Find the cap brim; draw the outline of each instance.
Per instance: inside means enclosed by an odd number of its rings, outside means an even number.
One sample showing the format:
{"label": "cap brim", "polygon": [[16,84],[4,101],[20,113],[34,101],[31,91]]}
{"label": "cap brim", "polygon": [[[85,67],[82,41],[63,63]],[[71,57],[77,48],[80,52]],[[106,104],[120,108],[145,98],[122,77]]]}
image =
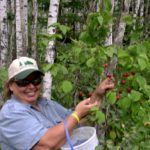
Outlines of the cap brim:
{"label": "cap brim", "polygon": [[44,73],[39,70],[31,69],[27,69],[29,70],[26,70],[16,75],[15,78],[16,80],[20,80],[24,79],[32,73],[34,72],[38,72],[36,73],[39,74],[43,76],[44,76]]}

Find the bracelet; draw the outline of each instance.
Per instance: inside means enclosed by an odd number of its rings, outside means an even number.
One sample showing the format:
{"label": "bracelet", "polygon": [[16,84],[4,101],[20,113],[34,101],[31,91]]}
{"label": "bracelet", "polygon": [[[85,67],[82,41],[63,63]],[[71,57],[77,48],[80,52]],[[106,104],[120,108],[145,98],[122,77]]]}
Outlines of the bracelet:
{"label": "bracelet", "polygon": [[79,124],[80,120],[80,119],[78,115],[77,116],[77,112],[74,111],[71,115],[72,116],[76,119]]}

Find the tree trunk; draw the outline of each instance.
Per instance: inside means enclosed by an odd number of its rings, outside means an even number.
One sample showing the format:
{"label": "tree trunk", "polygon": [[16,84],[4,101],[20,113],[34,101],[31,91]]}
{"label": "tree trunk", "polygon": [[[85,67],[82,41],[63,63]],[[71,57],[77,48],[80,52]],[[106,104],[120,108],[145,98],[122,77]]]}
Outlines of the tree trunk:
{"label": "tree trunk", "polygon": [[135,3],[135,8],[133,16],[134,20],[134,23],[133,30],[137,29],[136,28],[136,23],[138,22],[137,18],[140,6],[140,0],[137,0]]}
{"label": "tree trunk", "polygon": [[144,22],[144,31],[145,29],[144,33],[144,37],[145,39],[148,38],[149,34],[148,35],[149,31],[150,27],[149,28],[150,24],[150,17],[149,13],[150,7],[150,1],[148,0],[146,1],[145,2],[145,6],[144,17],[145,15]]}
{"label": "tree trunk", "polygon": [[23,43],[22,45],[23,41],[22,35],[21,24],[21,17],[20,10],[21,12],[20,4],[20,0],[16,0],[16,49],[17,49],[16,53],[17,57],[23,56],[24,52],[23,51]]}
{"label": "tree trunk", "polygon": [[[14,19],[15,13],[15,1],[7,0],[8,4],[8,8],[10,15],[11,13],[10,19],[8,19],[8,35],[9,33],[8,38],[8,60],[10,61],[14,59],[16,56],[16,46],[15,31],[16,31],[15,28],[15,17]],[[7,62],[9,63],[11,62]]]}
{"label": "tree trunk", "polygon": [[[56,31],[54,27],[49,27],[51,25],[57,22],[58,13],[59,5],[59,0],[51,0],[50,3],[49,10],[48,19],[48,34],[53,35],[51,34],[55,34]],[[51,97],[51,93],[52,81],[52,77],[50,72],[46,72],[44,78],[43,92],[43,96],[50,99]],[[54,64],[52,63],[54,63],[55,51],[55,41],[50,41],[46,50],[45,59],[46,63]]]}
{"label": "tree trunk", "polygon": [[[112,38],[112,22],[109,26],[109,33],[105,41],[105,45],[108,45],[106,46],[111,45],[112,45],[113,41]],[[111,0],[112,9],[111,10],[111,15],[113,15],[114,7],[114,0]]]}
{"label": "tree trunk", "polygon": [[0,11],[1,15],[0,20],[0,66],[5,66],[7,61],[6,62],[7,58],[6,60],[7,53],[8,43],[8,35],[7,20],[7,1],[5,0],[1,0],[0,3]]}
{"label": "tree trunk", "polygon": [[37,49],[36,51],[37,45],[36,46],[37,38],[36,40],[37,35],[37,24],[38,10],[38,5],[37,0],[32,0],[32,8],[33,6],[32,13],[32,53],[31,54],[34,59],[38,58],[37,57]]}
{"label": "tree trunk", "polygon": [[28,13],[27,7],[28,9],[27,5],[28,6],[27,0],[20,0],[20,4],[21,12],[20,10],[21,20],[21,25],[22,37],[22,41],[23,55],[27,55],[28,40],[28,15],[27,11]]}
{"label": "tree trunk", "polygon": [[114,39],[114,43],[119,46],[122,46],[123,42],[124,32],[125,34],[126,23],[123,21],[123,17],[129,13],[130,1],[132,0],[123,0],[122,3],[121,12],[121,16],[117,27],[117,31],[115,36]]}
{"label": "tree trunk", "polygon": [[139,20],[141,26],[143,26],[144,20],[144,0],[141,0],[140,6],[140,10],[139,14],[140,18],[140,22]]}

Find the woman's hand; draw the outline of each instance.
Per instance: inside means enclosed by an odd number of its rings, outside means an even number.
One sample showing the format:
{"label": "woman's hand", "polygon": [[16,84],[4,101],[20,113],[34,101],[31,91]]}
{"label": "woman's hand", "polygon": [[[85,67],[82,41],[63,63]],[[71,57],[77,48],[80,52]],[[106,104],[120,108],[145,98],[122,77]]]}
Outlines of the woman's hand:
{"label": "woman's hand", "polygon": [[94,93],[98,95],[99,96],[103,96],[106,92],[106,91],[110,90],[114,88],[114,79],[112,76],[111,78],[107,78],[100,83],[97,87]]}
{"label": "woman's hand", "polygon": [[94,106],[98,106],[98,101],[93,102],[95,103],[90,103],[90,98],[86,99],[82,101],[76,106],[75,110],[80,119],[87,115],[90,109],[94,107]]}
{"label": "woman's hand", "polygon": [[91,98],[86,99],[82,101],[76,106],[75,110],[80,119],[87,115],[90,109],[94,107],[95,106],[100,106],[101,102],[101,101],[102,96],[107,92],[105,91],[110,90],[114,88],[114,78],[112,77],[110,78],[108,78],[103,81],[98,85],[96,89],[93,93],[91,97]]}
{"label": "woman's hand", "polygon": [[115,85],[114,86],[114,81],[115,81],[113,77],[109,78],[110,77],[107,78],[100,83],[95,90],[92,95],[90,99],[92,100],[90,102],[92,103],[96,101],[99,101],[99,107],[101,105],[101,101],[103,96],[106,92],[106,91],[111,90],[113,89]]}

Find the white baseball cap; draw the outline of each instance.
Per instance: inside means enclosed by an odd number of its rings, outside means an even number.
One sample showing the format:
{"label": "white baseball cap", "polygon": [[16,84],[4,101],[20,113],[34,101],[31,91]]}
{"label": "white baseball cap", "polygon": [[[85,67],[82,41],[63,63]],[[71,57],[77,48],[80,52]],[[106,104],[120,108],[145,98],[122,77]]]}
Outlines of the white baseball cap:
{"label": "white baseball cap", "polygon": [[16,80],[21,80],[25,78],[29,75],[34,72],[36,72],[42,75],[43,75],[45,74],[41,71],[39,69],[35,60],[31,58],[27,57],[22,57],[18,58],[14,60],[13,61],[10,65],[8,69],[8,78],[9,80],[13,78],[18,79]]}

